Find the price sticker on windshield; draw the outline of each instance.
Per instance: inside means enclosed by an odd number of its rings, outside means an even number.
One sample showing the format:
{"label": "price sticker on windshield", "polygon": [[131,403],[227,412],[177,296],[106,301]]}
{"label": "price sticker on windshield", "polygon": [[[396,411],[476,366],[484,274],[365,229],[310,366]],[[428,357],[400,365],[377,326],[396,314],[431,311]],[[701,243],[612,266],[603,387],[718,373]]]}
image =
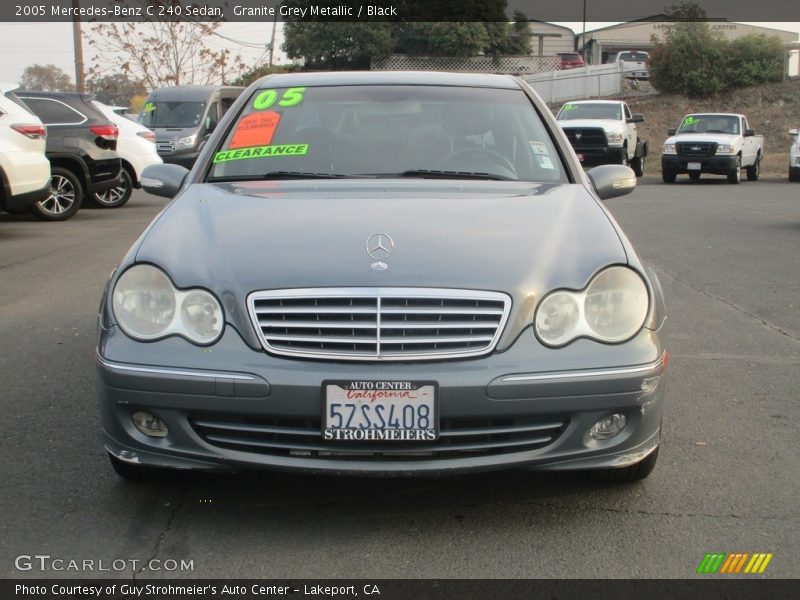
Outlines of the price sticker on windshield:
{"label": "price sticker on windshield", "polygon": [[240,120],[237,125],[230,143],[229,149],[234,149],[257,146],[270,145],[280,120],[280,114],[273,111],[259,112],[252,113]]}

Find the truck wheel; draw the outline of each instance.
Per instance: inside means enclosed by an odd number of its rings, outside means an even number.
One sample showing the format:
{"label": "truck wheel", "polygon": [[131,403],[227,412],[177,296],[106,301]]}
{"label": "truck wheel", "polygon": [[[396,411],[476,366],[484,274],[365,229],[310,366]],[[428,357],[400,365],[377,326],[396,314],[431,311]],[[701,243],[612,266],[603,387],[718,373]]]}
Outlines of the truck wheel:
{"label": "truck wheel", "polygon": [[620,164],[624,166],[628,166],[630,165],[627,152],[627,146],[623,146],[622,150],[622,154],[619,165]]}
{"label": "truck wheel", "polygon": [[671,171],[662,170],[662,179],[664,183],[670,184],[675,183],[676,179],[676,173]]}
{"label": "truck wheel", "polygon": [[699,180],[701,176],[701,172],[697,171],[691,171],[693,172],[689,172],[689,178],[694,181],[695,181]]}
{"label": "truck wheel", "polygon": [[751,166],[747,167],[747,177],[748,181],[757,181],[759,177],[760,171],[760,167],[761,155],[757,155],[755,163]]}
{"label": "truck wheel", "polygon": [[631,167],[635,173],[636,177],[642,177],[644,174],[645,164],[645,160],[643,156],[639,156],[634,158],[631,162]]}
{"label": "truck wheel", "polygon": [[64,221],[73,216],[79,209],[83,199],[83,190],[80,180],[69,170],[59,167],[51,167],[50,195],[45,199],[32,205],[31,209],[34,215],[43,220],[50,221]]}
{"label": "truck wheel", "polygon": [[800,182],[800,167],[790,167],[789,172],[789,181],[794,182]]}
{"label": "truck wheel", "polygon": [[736,166],[733,170],[729,171],[727,177],[728,183],[733,184],[739,184],[741,180],[741,157],[737,156]]}

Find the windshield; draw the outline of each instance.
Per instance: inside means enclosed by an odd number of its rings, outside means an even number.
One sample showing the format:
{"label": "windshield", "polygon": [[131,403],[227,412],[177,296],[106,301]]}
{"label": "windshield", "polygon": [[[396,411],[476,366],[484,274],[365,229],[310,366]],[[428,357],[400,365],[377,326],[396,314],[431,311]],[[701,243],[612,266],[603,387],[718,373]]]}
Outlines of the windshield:
{"label": "windshield", "polygon": [[160,127],[186,128],[197,127],[201,121],[205,106],[204,102],[190,102],[176,101],[172,102],[162,101],[147,101],[144,106],[139,120],[141,124],[149,128]]}
{"label": "windshield", "polygon": [[207,180],[339,176],[350,177],[416,177],[498,179],[556,182],[566,180],[560,159],[547,132],[527,96],[520,90],[463,87],[387,85],[353,85],[320,87],[267,89],[256,91],[216,152]]}
{"label": "windshield", "polygon": [[583,119],[600,119],[621,120],[621,105],[617,103],[596,103],[586,104],[566,103],[559,112],[557,118],[560,121]]}
{"label": "windshield", "polygon": [[717,115],[688,115],[683,121],[677,133],[721,133],[739,135],[739,118],[735,116]]}
{"label": "windshield", "polygon": [[620,60],[627,61],[647,61],[649,57],[648,53],[640,52],[624,52],[620,54]]}

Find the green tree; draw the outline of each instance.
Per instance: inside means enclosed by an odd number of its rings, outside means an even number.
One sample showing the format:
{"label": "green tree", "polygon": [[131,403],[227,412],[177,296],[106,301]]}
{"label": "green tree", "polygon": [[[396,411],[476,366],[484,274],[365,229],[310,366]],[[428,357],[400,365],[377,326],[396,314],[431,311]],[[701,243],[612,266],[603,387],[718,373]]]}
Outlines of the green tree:
{"label": "green tree", "polygon": [[42,65],[38,64],[34,64],[26,67],[19,82],[21,87],[26,90],[45,91],[70,91],[74,90],[74,86],[68,74],[58,67],[52,64]]}
{"label": "green tree", "polygon": [[726,88],[724,64],[726,60],[725,51],[725,44],[719,35],[711,31],[707,23],[701,22],[679,22],[667,31],[664,41],[658,41],[650,54],[650,82],[659,92],[678,93],[691,97],[706,96],[718,93]]}
{"label": "green tree", "polygon": [[395,44],[394,33],[396,27],[393,23],[359,22],[308,22],[290,21],[285,24],[283,50],[290,58],[304,58],[307,68],[343,69],[348,68],[369,68],[370,60],[374,58],[382,58],[391,54]]}
{"label": "green tree", "polygon": [[86,86],[87,91],[94,93],[97,99],[104,104],[129,107],[132,99],[136,96],[147,92],[146,86],[140,82],[134,81],[120,73],[87,79]]}
{"label": "green tree", "polygon": [[726,81],[729,87],[743,87],[759,85],[770,82],[781,81],[784,75],[784,50],[780,39],[775,36],[769,37],[763,35],[750,35],[739,38],[731,42],[727,51],[728,65],[726,71]]}

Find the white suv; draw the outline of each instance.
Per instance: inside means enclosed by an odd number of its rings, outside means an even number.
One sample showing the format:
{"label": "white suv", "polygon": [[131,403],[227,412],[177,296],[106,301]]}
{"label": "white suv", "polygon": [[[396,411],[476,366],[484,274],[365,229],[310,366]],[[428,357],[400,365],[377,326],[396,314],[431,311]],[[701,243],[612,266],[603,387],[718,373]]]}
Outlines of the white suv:
{"label": "white suv", "polygon": [[0,209],[13,212],[22,212],[27,207],[48,197],[50,190],[50,164],[45,155],[46,129],[39,118],[31,113],[24,103],[13,94],[13,90],[17,88],[18,84],[0,83]]}
{"label": "white suv", "polygon": [[121,160],[122,166],[122,175],[120,185],[103,192],[94,194],[90,199],[93,203],[107,207],[119,207],[126,203],[130,197],[134,188],[140,188],[141,174],[145,167],[163,162],[156,150],[155,135],[151,130],[119,114],[118,107],[112,107],[95,100],[91,104],[118,127],[119,133],[116,150]]}

